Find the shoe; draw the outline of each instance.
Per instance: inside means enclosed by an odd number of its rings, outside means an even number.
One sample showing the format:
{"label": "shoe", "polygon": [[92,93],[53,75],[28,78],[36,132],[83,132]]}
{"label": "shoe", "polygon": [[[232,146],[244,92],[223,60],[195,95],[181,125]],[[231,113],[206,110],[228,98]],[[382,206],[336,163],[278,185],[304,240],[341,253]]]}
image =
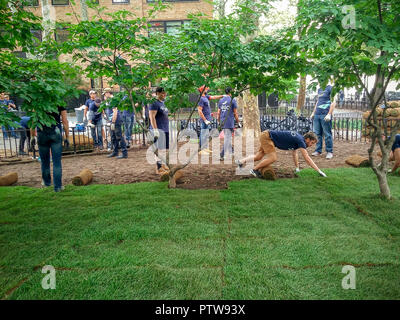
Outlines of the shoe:
{"label": "shoe", "polygon": [[106,156],[109,158],[118,156],[118,154],[112,153]]}
{"label": "shoe", "polygon": [[65,189],[64,185],[63,187],[62,185],[61,188],[58,188],[53,191],[57,192],[64,191]]}
{"label": "shoe", "polygon": [[29,154],[25,153],[27,152],[21,151],[20,151],[19,154],[20,155],[24,156]]}
{"label": "shoe", "polygon": [[328,152],[326,156],[326,159],[332,159],[333,157],[333,153],[329,152]]}
{"label": "shoe", "polygon": [[50,185],[46,185],[43,179],[42,179],[41,183],[41,187],[44,188],[51,187],[51,183]]}
{"label": "shoe", "polygon": [[118,158],[116,159],[125,159],[129,157],[126,155],[121,155],[116,157]]}
{"label": "shoe", "polygon": [[254,176],[254,177],[261,178],[262,178],[262,177],[261,173],[257,170],[251,169],[250,172],[250,174]]}
{"label": "shoe", "polygon": [[103,146],[101,146],[103,145],[99,146],[99,151],[102,151],[103,150]]}
{"label": "shoe", "polygon": [[220,161],[224,161],[225,159],[225,158],[220,156]]}
{"label": "shoe", "polygon": [[111,152],[111,148],[107,148],[107,151],[110,152]]}
{"label": "shoe", "polygon": [[322,153],[316,151],[312,153],[312,156],[320,156],[321,154]]}
{"label": "shoe", "polygon": [[243,168],[243,164],[238,160],[235,160],[235,163],[239,168]]}

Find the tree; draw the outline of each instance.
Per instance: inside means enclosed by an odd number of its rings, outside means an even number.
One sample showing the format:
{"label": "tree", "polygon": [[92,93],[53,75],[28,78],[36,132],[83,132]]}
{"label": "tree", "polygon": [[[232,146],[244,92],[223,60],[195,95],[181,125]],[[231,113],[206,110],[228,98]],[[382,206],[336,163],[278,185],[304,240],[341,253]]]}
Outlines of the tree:
{"label": "tree", "polygon": [[[0,46],[5,49],[0,52],[0,92],[7,92],[13,96],[17,96],[23,99],[21,110],[26,112],[31,118],[30,127],[54,124],[55,120],[47,114],[51,112],[57,112],[57,106],[65,106],[65,98],[78,93],[75,82],[78,72],[77,68],[67,63],[61,63],[55,59],[56,45],[51,39],[46,39],[39,45],[31,30],[42,30],[42,20],[25,10],[26,1],[13,0],[9,1],[1,0],[0,17],[2,36],[0,40]],[[17,116],[1,107],[0,124],[7,126],[16,126]],[[18,50],[30,55],[29,58],[22,58],[15,55],[13,50]]]}
{"label": "tree", "polygon": [[[326,1],[318,0],[302,0],[303,4],[299,11],[296,28],[306,25],[311,26],[303,30],[299,44],[306,53],[311,62],[307,69],[324,83],[331,76],[335,82],[334,93],[345,87],[355,87],[363,88],[367,93],[368,101],[371,112],[366,122],[373,128],[371,135],[371,146],[368,151],[372,169],[377,177],[381,194],[388,200],[391,196],[387,178],[389,153],[395,137],[393,133],[397,131],[400,126],[399,120],[392,128],[382,127],[377,114],[377,109],[385,98],[385,91],[390,81],[400,79],[400,58],[399,54],[400,42],[400,3],[396,0],[367,0],[361,1],[353,0],[349,1],[339,0]],[[372,155],[377,143],[383,155],[381,164],[376,164]],[[369,90],[364,82],[364,75],[375,76],[374,86]],[[387,138],[391,133],[391,139]],[[386,139],[381,137],[386,135]]]}

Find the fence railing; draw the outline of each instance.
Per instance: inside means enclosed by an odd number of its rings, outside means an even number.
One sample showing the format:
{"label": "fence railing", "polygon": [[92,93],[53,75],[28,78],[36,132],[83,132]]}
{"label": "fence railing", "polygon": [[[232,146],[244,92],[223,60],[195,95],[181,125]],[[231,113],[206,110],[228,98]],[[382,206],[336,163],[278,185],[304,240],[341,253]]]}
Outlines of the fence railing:
{"label": "fence railing", "polygon": [[[11,129],[7,130],[3,127],[0,140],[0,159],[20,158],[25,159],[36,159],[39,155],[37,147],[34,150],[30,148],[30,142],[31,138],[29,129]],[[357,117],[334,117],[332,120],[332,134],[334,140],[353,142],[367,141],[370,128],[365,123],[364,119]],[[286,130],[295,131],[303,134],[314,129],[314,121],[307,116],[297,116],[293,113],[288,115],[280,115],[262,114],[260,117],[260,126],[262,131],[267,130]],[[70,144],[68,148],[63,147],[63,155],[91,152],[95,150],[95,142],[92,135],[92,130],[88,127],[77,125],[69,129],[69,140]],[[195,131],[198,137],[200,136],[201,126],[200,119],[192,119],[188,122],[187,120],[170,120],[170,137],[171,141],[175,140],[179,132],[185,128],[190,129]],[[133,127],[131,138],[131,146],[146,146],[148,142],[146,135],[141,126],[136,122]],[[107,150],[111,151],[111,132],[110,127],[106,125],[102,127],[102,139],[101,143],[103,150]],[[213,137],[219,133],[219,125],[217,119],[213,118],[210,126],[213,130]],[[393,127],[398,120],[385,120],[384,126],[389,127]]]}

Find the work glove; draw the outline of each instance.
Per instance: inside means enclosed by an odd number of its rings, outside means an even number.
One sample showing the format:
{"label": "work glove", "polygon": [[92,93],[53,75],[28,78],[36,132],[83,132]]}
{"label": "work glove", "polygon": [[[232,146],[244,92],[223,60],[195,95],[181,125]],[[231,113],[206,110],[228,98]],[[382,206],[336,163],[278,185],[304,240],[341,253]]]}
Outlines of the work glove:
{"label": "work glove", "polygon": [[207,126],[210,125],[211,122],[207,120],[204,121],[204,122]]}
{"label": "work glove", "polygon": [[94,124],[90,122],[89,124],[88,122],[88,126],[91,128],[95,128],[95,125]]}
{"label": "work glove", "polygon": [[30,141],[30,146],[32,150],[34,150],[37,143],[37,141],[36,137],[33,137]]}
{"label": "work glove", "polygon": [[325,173],[320,170],[318,171],[320,175],[320,176],[324,177],[328,177],[327,176]]}
{"label": "work glove", "polygon": [[327,122],[331,121],[332,117],[331,114],[327,114],[324,118],[325,121]]}
{"label": "work glove", "polygon": [[111,123],[110,127],[111,131],[115,131],[115,123]]}
{"label": "work glove", "polygon": [[242,124],[239,122],[238,124],[238,128],[242,128]]}
{"label": "work glove", "polygon": [[69,148],[70,144],[68,139],[64,139],[64,148]]}
{"label": "work glove", "polygon": [[310,114],[310,119],[313,119],[315,115],[315,112],[312,112],[311,116]]}
{"label": "work glove", "polygon": [[153,129],[153,133],[154,139],[155,140],[159,138],[160,134],[158,129]]}

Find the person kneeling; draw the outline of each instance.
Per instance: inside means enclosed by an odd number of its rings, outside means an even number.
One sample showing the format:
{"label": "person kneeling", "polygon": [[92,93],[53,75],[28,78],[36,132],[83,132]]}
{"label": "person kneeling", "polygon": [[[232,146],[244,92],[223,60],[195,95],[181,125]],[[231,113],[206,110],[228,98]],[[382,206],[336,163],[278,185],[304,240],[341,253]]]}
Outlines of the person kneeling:
{"label": "person kneeling", "polygon": [[[254,177],[262,178],[261,172],[263,168],[266,168],[277,160],[276,148],[283,150],[292,150],[294,163],[296,168],[295,171],[300,172],[299,163],[297,150],[299,150],[307,163],[323,177],[327,177],[325,173],[321,171],[308,154],[306,149],[316,144],[318,139],[315,133],[309,132],[303,136],[296,132],[290,131],[282,131],[266,130],[261,133],[260,138],[260,148],[257,154],[245,158],[241,160],[236,160],[236,164],[241,168],[247,162],[252,160],[255,161],[261,161],[250,172]],[[261,159],[265,156],[268,156],[263,160]]]}

